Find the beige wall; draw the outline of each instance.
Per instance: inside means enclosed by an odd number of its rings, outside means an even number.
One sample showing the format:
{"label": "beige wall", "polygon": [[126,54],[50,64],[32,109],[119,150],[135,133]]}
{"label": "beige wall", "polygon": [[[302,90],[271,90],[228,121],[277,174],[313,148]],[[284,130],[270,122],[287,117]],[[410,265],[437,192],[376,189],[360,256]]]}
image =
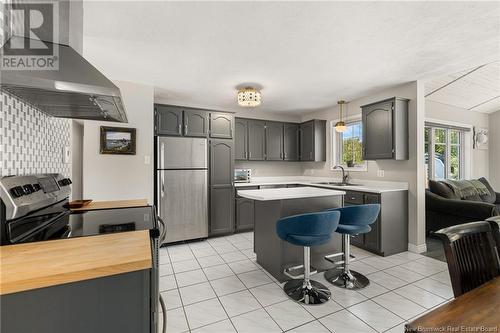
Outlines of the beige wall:
{"label": "beige wall", "polygon": [[[488,114],[480,113],[457,107],[432,101],[426,99],[425,106],[425,117],[429,120],[435,120],[462,125],[474,126],[484,128],[488,128],[489,124]],[[471,151],[470,161],[470,178],[489,177],[489,151],[480,149],[472,149],[472,131],[468,138],[467,146]]]}
{"label": "beige wall", "polygon": [[[132,199],[147,198],[149,203],[153,203],[153,112],[154,92],[153,87],[127,82],[114,82],[120,88],[129,122],[128,124],[90,121],[85,121],[84,126],[83,187],[84,198],[97,200]],[[136,128],[137,140],[136,155],[104,155],[99,153],[100,137],[100,129],[102,125],[107,126],[130,127]],[[145,157],[150,159],[149,165],[145,163]]]}
{"label": "beige wall", "polygon": [[491,181],[493,188],[498,192],[500,192],[500,111],[498,111],[489,115],[489,167],[490,171],[489,178]]}
{"label": "beige wall", "polygon": [[[351,177],[357,179],[392,181],[403,181],[409,183],[409,242],[411,246],[411,250],[420,251],[425,249],[425,229],[424,184],[423,141],[424,107],[423,86],[421,82],[413,82],[400,85],[373,95],[350,101],[348,107],[348,117],[358,116],[362,113],[360,106],[395,96],[409,99],[409,160],[405,161],[384,160],[368,162],[368,170],[364,172],[351,172]],[[332,109],[310,113],[303,116],[302,121],[313,119],[327,119],[327,161],[304,163],[304,175],[326,176],[339,177],[339,171],[331,170],[332,158],[330,122],[338,119],[339,115],[337,106]],[[384,178],[377,177],[378,169],[383,169],[385,174]]]}

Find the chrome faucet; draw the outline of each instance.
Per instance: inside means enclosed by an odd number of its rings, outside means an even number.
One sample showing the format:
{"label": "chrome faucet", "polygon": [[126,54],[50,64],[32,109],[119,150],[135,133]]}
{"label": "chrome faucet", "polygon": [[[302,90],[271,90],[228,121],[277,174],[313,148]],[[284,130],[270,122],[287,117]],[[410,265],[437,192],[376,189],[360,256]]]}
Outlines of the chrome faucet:
{"label": "chrome faucet", "polygon": [[344,167],[343,167],[340,165],[335,165],[333,169],[341,169],[342,173],[342,183],[344,184],[348,184],[349,178],[349,174],[346,174]]}

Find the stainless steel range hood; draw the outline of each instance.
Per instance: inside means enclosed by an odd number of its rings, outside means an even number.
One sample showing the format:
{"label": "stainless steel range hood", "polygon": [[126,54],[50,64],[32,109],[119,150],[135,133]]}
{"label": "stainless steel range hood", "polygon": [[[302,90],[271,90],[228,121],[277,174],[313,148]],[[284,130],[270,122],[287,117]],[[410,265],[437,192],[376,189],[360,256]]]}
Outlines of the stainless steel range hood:
{"label": "stainless steel range hood", "polygon": [[[1,89],[25,101],[44,112],[55,117],[106,121],[127,122],[127,118],[119,88],[115,85],[72,48],[66,45],[57,44],[58,54],[58,70],[2,70],[0,76],[0,85]],[[19,38],[24,40],[26,38],[13,36],[3,47],[4,50],[8,44]],[[20,44],[24,41],[15,41]]]}

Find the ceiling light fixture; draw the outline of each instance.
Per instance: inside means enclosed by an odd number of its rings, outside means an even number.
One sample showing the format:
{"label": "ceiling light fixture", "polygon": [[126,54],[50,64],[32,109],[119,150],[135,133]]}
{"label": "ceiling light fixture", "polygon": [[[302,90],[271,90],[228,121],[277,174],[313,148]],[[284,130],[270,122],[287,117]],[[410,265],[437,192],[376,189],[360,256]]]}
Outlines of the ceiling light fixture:
{"label": "ceiling light fixture", "polygon": [[347,127],[344,121],[343,120],[343,105],[347,104],[346,103],[344,100],[340,100],[336,103],[338,103],[340,110],[340,116],[339,121],[335,124],[335,128],[336,132],[342,133],[346,131],[347,129]]}
{"label": "ceiling light fixture", "polygon": [[259,91],[254,88],[250,87],[246,87],[238,90],[237,96],[238,104],[243,107],[255,107],[260,105],[261,103],[261,95],[260,91]]}

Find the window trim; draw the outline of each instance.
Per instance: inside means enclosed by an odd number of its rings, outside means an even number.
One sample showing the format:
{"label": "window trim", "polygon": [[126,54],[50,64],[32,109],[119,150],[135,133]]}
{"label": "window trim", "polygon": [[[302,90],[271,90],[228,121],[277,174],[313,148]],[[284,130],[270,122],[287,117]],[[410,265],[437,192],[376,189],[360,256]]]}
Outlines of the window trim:
{"label": "window trim", "polygon": [[[459,164],[459,172],[458,179],[465,179],[469,178],[470,170],[469,171],[470,166],[467,162],[466,155],[470,158],[470,154],[467,155],[466,151],[468,136],[468,132],[459,128],[450,128],[446,122],[440,123],[434,122],[424,126],[424,131],[430,128],[429,135],[429,140],[425,142],[425,133],[424,136],[424,143],[429,145],[428,165],[429,165],[427,177],[428,180],[435,180],[435,164],[433,163],[435,156],[435,145],[438,144],[445,145],[445,179],[450,179],[451,171],[451,165],[450,161],[451,151],[451,146],[459,146],[459,155],[460,159]],[[446,130],[446,134],[445,143],[436,143],[434,131],[436,129]],[[459,131],[459,144],[451,144],[451,131]]]}
{"label": "window trim", "polygon": [[[339,157],[340,149],[340,134],[335,131],[335,125],[340,119],[335,119],[330,121],[330,129],[331,141],[330,139],[331,147],[331,153],[332,155],[330,168],[332,171],[337,164],[343,166],[346,171],[361,172],[368,172],[368,161],[365,160],[363,164],[359,166],[352,167],[348,167],[340,162],[340,155]],[[356,115],[358,116],[353,116],[349,117],[344,120],[347,125],[351,123],[357,122],[361,122],[361,115]]]}

